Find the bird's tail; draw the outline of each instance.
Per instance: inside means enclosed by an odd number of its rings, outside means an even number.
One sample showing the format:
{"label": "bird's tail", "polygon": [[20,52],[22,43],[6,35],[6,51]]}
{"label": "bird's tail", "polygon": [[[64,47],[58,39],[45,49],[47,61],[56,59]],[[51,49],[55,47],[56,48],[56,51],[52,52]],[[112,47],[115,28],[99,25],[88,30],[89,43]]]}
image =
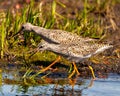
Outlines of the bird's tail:
{"label": "bird's tail", "polygon": [[104,46],[96,50],[94,54],[97,54],[102,52],[113,47],[113,45],[104,45]]}

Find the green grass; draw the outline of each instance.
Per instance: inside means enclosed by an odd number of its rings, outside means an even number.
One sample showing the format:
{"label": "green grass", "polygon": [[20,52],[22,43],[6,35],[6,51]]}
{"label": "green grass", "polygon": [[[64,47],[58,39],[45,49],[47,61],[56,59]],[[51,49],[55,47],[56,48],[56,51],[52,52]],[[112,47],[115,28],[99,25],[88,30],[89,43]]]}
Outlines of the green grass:
{"label": "green grass", "polygon": [[[29,54],[25,54],[32,49],[36,48],[41,39],[42,38],[32,33],[26,33],[26,31],[23,35],[19,35],[15,37],[13,37],[14,34],[18,32],[22,24],[28,22],[32,23],[32,24],[47,28],[52,29],[56,28],[59,29],[69,31],[75,33],[84,37],[101,38],[105,33],[105,25],[103,24],[103,20],[101,17],[101,10],[104,12],[108,6],[116,2],[109,2],[109,0],[104,0],[104,2],[100,2],[100,0],[95,1],[93,6],[87,1],[89,0],[84,0],[84,8],[81,13],[81,10],[80,12],[78,11],[74,19],[69,18],[66,16],[62,14],[61,14],[57,11],[58,7],[63,8],[63,11],[66,7],[67,8],[63,3],[56,0],[54,0],[50,3],[48,4],[50,9],[47,11],[48,9],[43,7],[45,7],[46,6],[42,6],[42,1],[37,7],[34,3],[34,0],[30,0],[33,1],[28,5],[24,5],[24,7],[18,12],[16,12],[16,14],[11,13],[11,10],[8,10],[7,13],[3,12],[5,15],[1,22],[0,27],[1,34],[0,35],[1,39],[0,40],[0,55],[3,60],[6,56],[6,53],[10,55],[12,54],[13,55],[16,57],[23,56],[24,53],[27,58],[27,55],[31,55]],[[93,12],[96,11],[100,14],[97,17],[93,16],[91,16],[91,12]],[[51,56],[49,56],[51,53],[43,53],[48,55],[48,59],[48,61],[50,57],[51,61],[52,60],[57,56],[53,56],[53,58],[51,58]],[[99,4],[99,7],[95,7],[98,6]],[[24,36],[24,41],[23,39]]]}

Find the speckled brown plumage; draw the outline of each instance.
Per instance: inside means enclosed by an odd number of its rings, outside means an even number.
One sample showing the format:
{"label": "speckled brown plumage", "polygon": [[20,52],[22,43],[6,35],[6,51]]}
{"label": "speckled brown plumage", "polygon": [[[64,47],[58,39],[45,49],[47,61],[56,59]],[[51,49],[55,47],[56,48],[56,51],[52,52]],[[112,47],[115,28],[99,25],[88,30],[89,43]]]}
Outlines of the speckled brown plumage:
{"label": "speckled brown plumage", "polygon": [[67,44],[62,43],[60,44],[53,44],[43,41],[39,44],[39,49],[42,50],[46,50],[51,51],[57,54],[62,56],[71,61],[73,61],[77,63],[82,61],[84,59],[89,58],[94,55],[103,51],[112,47],[112,45],[97,44],[92,42],[90,43],[91,42],[86,42],[82,43],[82,42],[78,44],[69,43]]}
{"label": "speckled brown plumage", "polygon": [[57,44],[62,43],[67,44],[69,41],[69,43],[73,43],[78,42],[76,43],[84,42],[89,41],[87,42],[92,41],[94,41],[94,39],[86,38],[81,38],[83,37],[76,35],[78,34],[74,34],[70,32],[68,32],[61,30],[46,29],[45,28],[37,26],[35,26],[29,23],[25,23],[27,24],[23,24],[22,27],[22,31],[34,32],[35,33],[39,35],[46,41],[49,43],[53,43]]}

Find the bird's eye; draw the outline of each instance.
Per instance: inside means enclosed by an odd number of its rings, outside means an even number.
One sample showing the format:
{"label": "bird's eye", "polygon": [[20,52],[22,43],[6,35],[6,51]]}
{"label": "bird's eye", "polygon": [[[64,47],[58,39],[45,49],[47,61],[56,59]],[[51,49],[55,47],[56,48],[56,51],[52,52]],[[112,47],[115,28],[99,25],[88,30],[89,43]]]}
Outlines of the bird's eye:
{"label": "bird's eye", "polygon": [[42,44],[40,47],[39,45],[39,48],[43,48]]}
{"label": "bird's eye", "polygon": [[24,29],[26,27],[22,26],[21,29]]}

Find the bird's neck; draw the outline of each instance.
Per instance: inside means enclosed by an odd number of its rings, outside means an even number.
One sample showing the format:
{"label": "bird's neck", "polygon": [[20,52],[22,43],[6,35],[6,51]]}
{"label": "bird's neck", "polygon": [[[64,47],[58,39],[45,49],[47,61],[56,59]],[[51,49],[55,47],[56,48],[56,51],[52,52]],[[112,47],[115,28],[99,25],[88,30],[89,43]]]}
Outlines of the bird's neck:
{"label": "bird's neck", "polygon": [[39,35],[44,35],[45,34],[45,30],[47,29],[41,27],[35,26],[33,26],[32,29],[32,31],[35,31],[33,32]]}

